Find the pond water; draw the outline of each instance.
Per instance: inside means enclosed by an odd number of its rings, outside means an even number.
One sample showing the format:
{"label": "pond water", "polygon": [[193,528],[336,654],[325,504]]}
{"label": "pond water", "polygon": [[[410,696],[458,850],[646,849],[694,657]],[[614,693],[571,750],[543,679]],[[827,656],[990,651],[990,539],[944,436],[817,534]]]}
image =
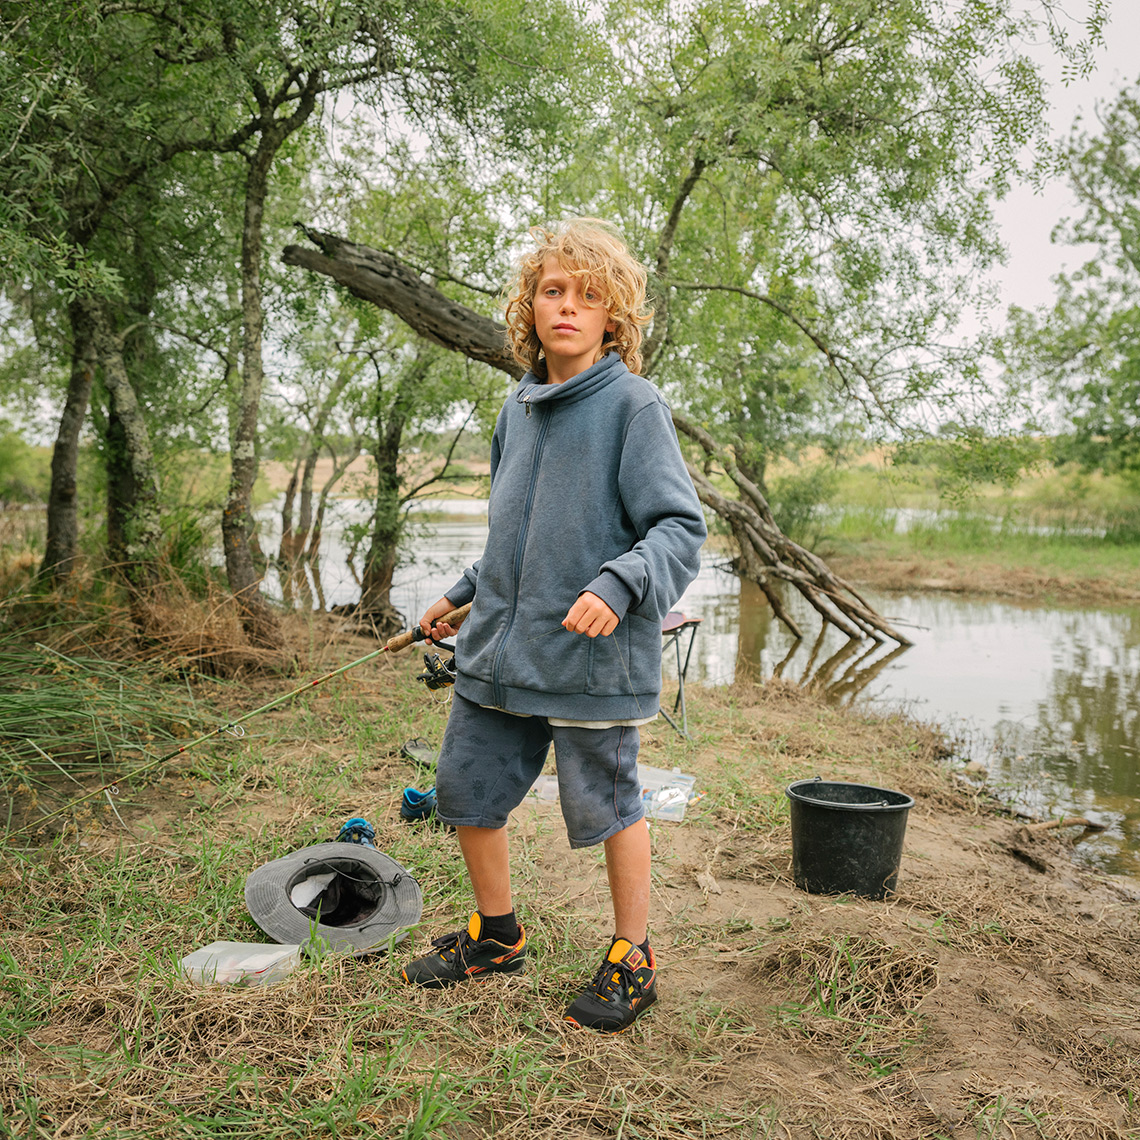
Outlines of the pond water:
{"label": "pond water", "polygon": [[[700,620],[687,680],[713,686],[731,683],[739,670],[821,684],[836,703],[864,701],[944,726],[957,742],[957,757],[982,763],[1005,801],[1040,817],[1079,813],[1107,825],[1107,831],[1089,834],[1078,842],[1077,859],[1096,868],[1140,879],[1140,607],[1107,609],[1034,607],[929,594],[880,595],[864,591],[867,601],[916,642],[910,648],[851,641],[830,628],[819,635],[819,618],[794,590],[785,594],[786,605],[807,636],[799,643],[775,620],[761,594],[706,557],[702,572],[676,608]],[[445,513],[447,520],[416,529],[409,562],[398,571],[392,594],[395,606],[412,622],[455,581],[462,569],[480,556],[486,533],[484,503],[477,501],[425,502],[423,509]],[[321,575],[326,606],[357,600],[360,589],[345,566],[344,526],[364,516],[365,504],[340,502],[337,523],[327,523],[322,542]],[[276,535],[262,534],[266,549],[275,549]],[[676,675],[675,665],[666,657],[666,672]],[[273,515],[263,515],[272,531]]]}

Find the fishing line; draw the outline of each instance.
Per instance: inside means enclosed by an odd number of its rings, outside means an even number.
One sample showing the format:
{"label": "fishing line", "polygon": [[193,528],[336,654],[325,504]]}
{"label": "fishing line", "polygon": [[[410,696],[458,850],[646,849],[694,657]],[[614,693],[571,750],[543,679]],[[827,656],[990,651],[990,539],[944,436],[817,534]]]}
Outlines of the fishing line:
{"label": "fishing line", "polygon": [[616,638],[614,636],[613,643],[623,669],[631,695],[636,703],[638,709],[639,717],[644,717],[645,713],[640,704],[630,674],[620,650],[620,647]]}
{"label": "fishing line", "polygon": [[[72,810],[75,806],[104,795],[118,794],[118,784],[132,779],[173,760],[197,746],[223,733],[229,734],[239,739],[245,735],[243,723],[284,704],[293,698],[388,652],[396,652],[418,641],[432,640],[417,627],[393,637],[382,647],[308,682],[223,725],[218,726],[174,750],[141,765],[125,776],[108,782],[90,792],[77,797],[62,807],[46,814],[34,824],[29,824],[9,834],[16,836],[41,826],[48,821]],[[470,609],[469,604],[440,617],[436,624],[453,624],[465,618]]]}
{"label": "fishing line", "polygon": [[522,644],[528,644],[559,632],[569,632],[564,626],[559,625],[524,641]]}

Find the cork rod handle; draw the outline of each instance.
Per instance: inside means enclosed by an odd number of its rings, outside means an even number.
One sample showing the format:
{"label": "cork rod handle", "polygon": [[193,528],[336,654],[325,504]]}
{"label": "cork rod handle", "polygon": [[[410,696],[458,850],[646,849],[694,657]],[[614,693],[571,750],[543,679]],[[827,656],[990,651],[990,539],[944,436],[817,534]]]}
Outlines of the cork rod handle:
{"label": "cork rod handle", "polygon": [[[418,641],[424,640],[424,636],[419,626],[392,637],[387,643],[386,649],[391,652],[397,652]],[[471,602],[450,612],[437,620],[436,624],[455,625],[462,621],[468,614],[471,608]]]}

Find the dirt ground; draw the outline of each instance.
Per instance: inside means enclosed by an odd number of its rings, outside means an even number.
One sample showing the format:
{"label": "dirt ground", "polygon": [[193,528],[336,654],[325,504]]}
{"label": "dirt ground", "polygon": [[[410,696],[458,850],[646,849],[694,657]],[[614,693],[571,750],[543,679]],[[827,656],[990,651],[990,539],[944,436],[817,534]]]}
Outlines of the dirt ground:
{"label": "dirt ground", "polygon": [[[296,975],[263,996],[213,995],[141,974],[135,962],[214,937],[243,938],[242,868],[275,837],[299,844],[346,815],[363,814],[377,825],[377,845],[415,867],[424,892],[426,933],[453,930],[468,906],[453,835],[400,823],[396,790],[422,776],[399,753],[412,716],[429,742],[442,732],[444,707],[404,700],[416,662],[390,658],[361,670],[333,696],[317,694],[297,728],[280,712],[255,761],[234,750],[240,781],[223,787],[205,778],[209,764],[176,766],[121,807],[130,840],[111,821],[80,850],[54,858],[49,878],[11,861],[0,879],[0,929],[13,962],[50,986],[59,923],[34,908],[67,904],[68,921],[110,904],[118,916],[114,944],[92,943],[75,961],[91,960],[92,980],[59,983],[47,1024],[27,1027],[13,1056],[0,1061],[0,1097],[42,1097],[45,1136],[86,1136],[91,1119],[106,1122],[105,1135],[200,1135],[181,1116],[236,1080],[249,1120],[287,1112],[290,1095],[315,1103],[344,1094],[346,1057],[408,1025],[423,1027],[424,1041],[401,1062],[427,1073],[445,1055],[450,1079],[489,1090],[467,1124],[410,1131],[417,1103],[410,1093],[393,1108],[354,1107],[348,1135],[456,1137],[767,1136],[799,1140],[934,1140],[1008,1137],[1053,1140],[1123,1140],[1140,1137],[1140,885],[1076,867],[1063,828],[1043,829],[1003,816],[995,803],[956,776],[935,728],[842,708],[780,681],[689,691],[690,742],[660,722],[643,730],[643,762],[693,774],[704,797],[689,805],[684,822],[653,821],[652,937],[660,965],[660,1000],[629,1033],[610,1039],[568,1030],[560,1019],[568,991],[606,933],[609,894],[598,852],[569,852],[557,804],[528,800],[511,819],[518,905],[536,950],[532,971],[468,990],[407,994],[394,963],[354,961]],[[884,901],[806,893],[794,884],[785,787],[814,775],[896,789],[913,796],[895,895]],[[99,892],[96,864],[113,852],[119,869],[145,864],[136,881],[159,900],[151,913]],[[205,900],[224,883],[228,901],[209,937],[166,898]],[[551,1075],[538,1092],[497,1079],[506,1056],[530,1056]],[[118,1026],[131,1025],[131,1053],[150,1067],[114,1072]],[[102,1057],[99,1081],[60,1074],[65,1058]],[[217,861],[188,861],[185,846],[195,834],[216,836]],[[167,1068],[161,1105],[148,1092],[155,1066]],[[334,798],[317,803],[313,789],[323,772]],[[234,1073],[258,1071],[254,1091]]]}
{"label": "dirt ground", "polygon": [[[673,1035],[682,1050],[684,1009],[703,1002],[721,1003],[751,1025],[766,1026],[725,1063],[718,1082],[724,1090],[764,1088],[777,1101],[844,1124],[837,1135],[914,1137],[1026,1135],[1089,1137],[1140,1136],[1140,955],[1140,885],[1076,869],[1062,834],[1009,820],[948,774],[919,763],[909,771],[870,758],[901,726],[850,723],[797,690],[774,683],[696,698],[732,707],[738,730],[712,749],[697,749],[686,764],[707,785],[726,771],[745,769],[774,740],[785,757],[802,752],[801,773],[894,787],[913,795],[896,894],[888,902],[812,895],[792,882],[789,831],[782,825],[765,835],[729,795],[683,824],[653,823],[658,876],[653,902],[664,922],[661,1014],[646,1033]],[[584,885],[553,837],[541,855],[553,891],[604,905],[602,878]],[[831,724],[841,757],[821,755],[819,730]],[[536,815],[557,810],[539,803]],[[919,753],[931,745],[919,736]]]}

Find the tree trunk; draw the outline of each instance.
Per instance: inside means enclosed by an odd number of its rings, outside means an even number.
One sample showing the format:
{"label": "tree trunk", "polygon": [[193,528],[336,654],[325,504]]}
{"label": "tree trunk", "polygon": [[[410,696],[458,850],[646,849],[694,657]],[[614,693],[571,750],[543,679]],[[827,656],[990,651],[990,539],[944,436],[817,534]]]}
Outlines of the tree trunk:
{"label": "tree trunk", "polygon": [[294,541],[296,559],[301,559],[308,541],[313,519],[313,485],[315,469],[320,456],[320,444],[314,439],[315,446],[311,448],[305,459],[301,474],[298,516]]}
{"label": "tree trunk", "polygon": [[[333,455],[334,464],[332,473],[321,489],[313,519],[305,560],[312,579],[318,609],[324,613],[327,609],[321,574],[320,546],[329,498],[333,489],[362,450],[359,438],[340,461]],[[404,628],[401,624],[395,631]]]}
{"label": "tree trunk", "polygon": [[391,604],[390,595],[402,529],[403,517],[398,466],[399,449],[390,447],[390,435],[382,438],[374,453],[377,466],[377,485],[370,545],[365,559],[360,610],[367,614],[387,617],[395,613]]}
{"label": "tree trunk", "polygon": [[[301,469],[299,515],[296,530],[291,542],[291,557],[295,560],[303,556],[313,522],[313,486],[315,471],[321,452],[325,445],[325,433],[329,419],[354,374],[352,369],[344,367],[318,407],[306,444],[307,449]],[[334,455],[334,477],[326,487],[325,500],[332,483],[339,479],[345,469],[338,466]]]}
{"label": "tree trunk", "polygon": [[77,475],[80,434],[90,401],[95,366],[93,329],[85,307],[77,300],[68,305],[68,315],[72,333],[71,371],[64,408],[60,421],[51,461],[51,482],[48,501],[45,551],[39,572],[40,577],[57,584],[71,574],[78,556],[78,522]]}
{"label": "tree trunk", "polygon": [[99,302],[85,302],[93,330],[94,348],[108,400],[109,496],[108,524],[110,557],[127,582],[137,590],[153,585],[158,576],[157,559],[162,535],[158,476],[147,428],[124,360],[122,337],[113,332],[108,314]]}
{"label": "tree trunk", "polygon": [[319,550],[328,503],[332,490],[363,449],[358,439],[341,460],[334,459],[333,471],[321,490],[313,517],[312,528],[309,537],[309,543],[306,557],[311,564],[316,565],[319,559]]}
{"label": "tree trunk", "polygon": [[736,466],[731,455],[719,448],[709,434],[675,412],[672,418],[677,429],[701,446],[738,488],[740,499],[731,501],[722,495],[700,469],[689,463],[689,471],[701,500],[729,523],[740,548],[740,570],[759,585],[769,599],[776,615],[798,638],[803,636],[769,584],[773,578],[791,583],[825,621],[854,639],[867,635],[875,639],[889,638],[901,645],[911,645],[910,640],[893,629],[882,616],[872,609],[851,585],[834,574],[822,559],[794,542],[781,532],[762,493]]}
{"label": "tree trunk", "polygon": [[[772,578],[788,581],[818,612],[823,621],[838,628],[850,638],[887,637],[904,646],[911,643],[868,606],[850,584],[835,576],[821,559],[793,542],[778,529],[762,491],[737,468],[732,456],[718,448],[709,435],[674,413],[674,424],[704,449],[707,456],[722,466],[738,488],[740,499],[727,499],[693,464],[688,467],[703,503],[728,523],[740,550],[736,563],[737,573],[760,586],[776,615],[798,639],[804,635],[770,585]],[[511,355],[502,325],[442,295],[418,274],[390,254],[301,227],[318,249],[292,245],[283,250],[284,263],[318,272],[337,280],[356,296],[396,315],[421,336],[520,378],[524,370]]]}
{"label": "tree trunk", "polygon": [[399,464],[403,436],[416,390],[430,371],[430,361],[420,354],[397,379],[393,400],[385,418],[378,373],[375,409],[375,444],[372,452],[377,472],[377,481],[370,546],[365,560],[360,607],[380,633],[390,628],[399,629],[406,623],[392,605],[390,595],[405,518]]}
{"label": "tree trunk", "polygon": [[358,297],[394,314],[424,339],[488,364],[519,379],[525,373],[510,351],[502,325],[450,299],[425,282],[419,274],[388,253],[302,227],[307,237],[319,247],[319,251],[301,246],[289,246],[282,252],[285,264],[306,268],[333,278]]}
{"label": "tree trunk", "polygon": [[[235,423],[231,423],[231,480],[222,526],[228,584],[239,605],[244,630],[254,645],[279,650],[286,648],[279,620],[260,590],[261,575],[256,564],[265,564],[256,538],[251,499],[258,466],[258,420],[264,380],[263,357],[263,294],[261,276],[264,213],[270,172],[277,152],[286,139],[305,124],[316,108],[321,76],[314,72],[306,75],[293,110],[286,118],[275,118],[275,105],[264,91],[254,88],[259,105],[258,145],[248,160],[241,247],[242,375]],[[290,81],[300,83],[299,73]]]}
{"label": "tree trunk", "polygon": [[278,550],[277,565],[284,603],[287,607],[295,608],[297,604],[295,586],[295,570],[298,554],[297,546],[294,536],[293,517],[297,486],[299,480],[300,466],[299,460],[295,464],[284,494],[281,515],[281,537]]}
{"label": "tree trunk", "polygon": [[128,455],[129,446],[124,428],[113,401],[108,399],[102,434],[102,457],[106,480],[105,497],[106,539],[106,555],[111,567],[124,570],[129,563],[128,547],[131,515],[137,495],[137,489]]}
{"label": "tree trunk", "polygon": [[278,554],[279,567],[284,571],[296,558],[296,546],[293,536],[293,513],[301,463],[296,462],[284,493],[281,515],[281,536]]}
{"label": "tree trunk", "polygon": [[231,426],[231,476],[227,501],[221,524],[228,584],[239,606],[243,628],[253,645],[280,651],[285,645],[278,618],[260,591],[261,575],[255,565],[251,538],[255,524],[250,501],[258,467],[257,441],[260,403],[264,381],[262,348],[263,314],[261,271],[264,208],[268,190],[268,175],[276,152],[282,140],[264,133],[249,165],[245,194],[241,250],[242,372],[235,422]]}

